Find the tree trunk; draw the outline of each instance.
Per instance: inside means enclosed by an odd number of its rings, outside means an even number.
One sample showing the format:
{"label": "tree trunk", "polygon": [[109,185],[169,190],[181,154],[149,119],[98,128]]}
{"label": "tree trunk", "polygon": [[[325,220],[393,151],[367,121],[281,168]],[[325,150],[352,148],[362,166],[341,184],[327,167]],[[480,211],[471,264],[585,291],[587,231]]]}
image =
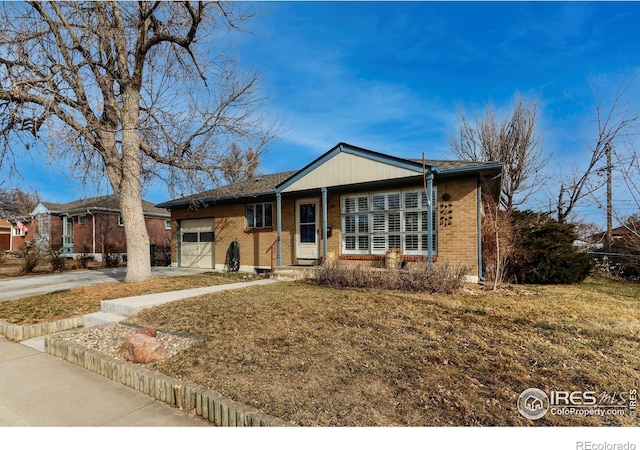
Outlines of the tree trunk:
{"label": "tree trunk", "polygon": [[151,278],[150,251],[149,239],[142,207],[142,202],[140,185],[136,186],[129,180],[123,180],[125,181],[118,195],[120,207],[125,229],[127,249],[127,271],[125,282],[136,282],[145,281]]}
{"label": "tree trunk", "polygon": [[120,163],[121,171],[120,183],[113,188],[118,197],[125,229],[127,249],[127,271],[125,282],[136,282],[145,281],[151,278],[150,244],[143,211],[142,202],[141,173],[140,144],[138,133],[139,97],[135,90],[129,89],[125,98],[123,110],[122,131],[122,154]]}

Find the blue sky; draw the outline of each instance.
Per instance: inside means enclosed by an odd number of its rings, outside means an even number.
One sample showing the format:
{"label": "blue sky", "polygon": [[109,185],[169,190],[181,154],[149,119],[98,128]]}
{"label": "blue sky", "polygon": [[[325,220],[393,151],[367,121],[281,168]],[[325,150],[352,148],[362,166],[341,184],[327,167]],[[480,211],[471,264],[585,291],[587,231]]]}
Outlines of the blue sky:
{"label": "blue sky", "polygon": [[[490,102],[499,113],[509,107],[515,94],[539,99],[539,130],[543,137],[545,152],[553,156],[546,169],[550,174],[569,173],[572,167],[584,162],[594,115],[593,79],[613,90],[619,81],[640,74],[640,47],[637,36],[640,19],[640,2],[490,2],[264,2],[255,4],[262,14],[248,27],[255,34],[238,37],[236,49],[242,66],[260,72],[267,101],[263,113],[282,118],[285,131],[262,159],[261,171],[267,173],[300,168],[341,141],[398,156],[452,159],[448,144],[461,108],[469,115],[482,114]],[[79,196],[105,193],[106,182],[97,190],[77,191],[77,184],[56,164],[49,168],[38,158],[21,183],[39,190],[44,200],[69,201]],[[547,208],[549,199],[558,195],[550,179],[529,206],[537,210]],[[169,199],[169,193],[160,186],[154,186],[144,196],[155,203]],[[583,216],[598,219],[597,207],[586,204],[577,211]]]}

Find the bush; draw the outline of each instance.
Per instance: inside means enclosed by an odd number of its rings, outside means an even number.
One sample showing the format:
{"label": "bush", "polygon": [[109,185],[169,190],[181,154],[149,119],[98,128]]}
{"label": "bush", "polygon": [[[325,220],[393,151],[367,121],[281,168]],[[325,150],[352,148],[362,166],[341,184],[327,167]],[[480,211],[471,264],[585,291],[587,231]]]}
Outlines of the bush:
{"label": "bush", "polygon": [[50,248],[49,253],[49,261],[51,265],[54,272],[62,272],[66,270],[66,263],[65,258],[60,255],[56,250]]}
{"label": "bush", "polygon": [[109,268],[118,267],[122,261],[120,250],[117,245],[110,243],[105,243],[103,249],[103,266]]}
{"label": "bush", "polygon": [[20,251],[18,256],[23,258],[23,262],[20,271],[21,274],[29,274],[33,273],[35,269],[42,261],[42,256],[39,251],[34,241],[28,241]]}
{"label": "bush", "polygon": [[370,288],[416,292],[441,293],[450,293],[461,287],[465,269],[454,270],[445,265],[436,267],[433,271],[429,272],[424,270],[406,269],[401,270],[365,269],[358,266],[354,267],[341,267],[335,264],[319,271],[316,276],[315,281],[318,285],[328,286],[336,288]]}
{"label": "bush", "polygon": [[88,266],[90,261],[94,260],[94,257],[90,250],[91,250],[88,245],[84,244],[84,245],[80,246],[80,250],[78,255],[76,257],[78,267],[85,270]]}
{"label": "bush", "polygon": [[593,265],[590,256],[577,248],[572,244],[578,237],[572,224],[559,222],[547,216],[525,212],[515,214],[514,219],[515,228],[514,251],[508,268],[513,281],[538,284],[571,284],[581,282],[590,274]]}

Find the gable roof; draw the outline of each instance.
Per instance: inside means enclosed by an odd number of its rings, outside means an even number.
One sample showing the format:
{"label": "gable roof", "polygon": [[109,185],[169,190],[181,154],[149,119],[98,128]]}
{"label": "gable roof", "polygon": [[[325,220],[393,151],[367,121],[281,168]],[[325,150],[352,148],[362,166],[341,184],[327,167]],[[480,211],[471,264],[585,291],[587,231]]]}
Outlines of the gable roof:
{"label": "gable roof", "polygon": [[[276,188],[280,192],[289,192],[327,187],[341,186],[401,178],[422,176],[423,168],[421,163],[365,149],[344,143],[339,143],[327,152],[306,166]],[[429,172],[438,172],[437,167],[427,167]]]}
{"label": "gable roof", "polygon": [[[423,159],[407,159],[377,152],[341,142],[300,170],[259,176],[200,193],[161,203],[156,206],[165,209],[191,207],[269,195],[273,195],[277,192],[285,193],[319,188],[358,184],[423,176]],[[495,195],[500,192],[500,178],[503,168],[502,163],[452,160],[424,160],[428,172],[444,178],[460,176],[479,176],[486,182],[482,189],[487,189]]]}
{"label": "gable roof", "polygon": [[[80,199],[65,203],[40,202],[31,214],[35,215],[39,213],[48,212],[52,214],[59,214],[63,213],[70,214],[86,213],[88,210],[110,212],[120,212],[119,202],[118,204],[117,195],[111,195]],[[155,215],[165,217],[170,217],[166,210],[157,207],[149,201],[142,200],[143,212],[147,215]]]}

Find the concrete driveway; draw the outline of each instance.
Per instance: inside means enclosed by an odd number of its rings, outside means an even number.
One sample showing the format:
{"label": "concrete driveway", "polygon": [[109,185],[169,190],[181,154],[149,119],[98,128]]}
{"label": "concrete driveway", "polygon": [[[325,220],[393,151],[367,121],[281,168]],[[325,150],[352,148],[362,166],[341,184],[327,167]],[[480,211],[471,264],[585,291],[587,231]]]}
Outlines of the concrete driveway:
{"label": "concrete driveway", "polygon": [[[55,274],[37,275],[0,279],[0,302],[36,295],[66,290],[79,287],[123,281],[126,274],[126,268],[111,268],[106,269],[70,272]],[[212,270],[183,268],[152,267],[152,277],[165,277],[180,276],[206,272]]]}

